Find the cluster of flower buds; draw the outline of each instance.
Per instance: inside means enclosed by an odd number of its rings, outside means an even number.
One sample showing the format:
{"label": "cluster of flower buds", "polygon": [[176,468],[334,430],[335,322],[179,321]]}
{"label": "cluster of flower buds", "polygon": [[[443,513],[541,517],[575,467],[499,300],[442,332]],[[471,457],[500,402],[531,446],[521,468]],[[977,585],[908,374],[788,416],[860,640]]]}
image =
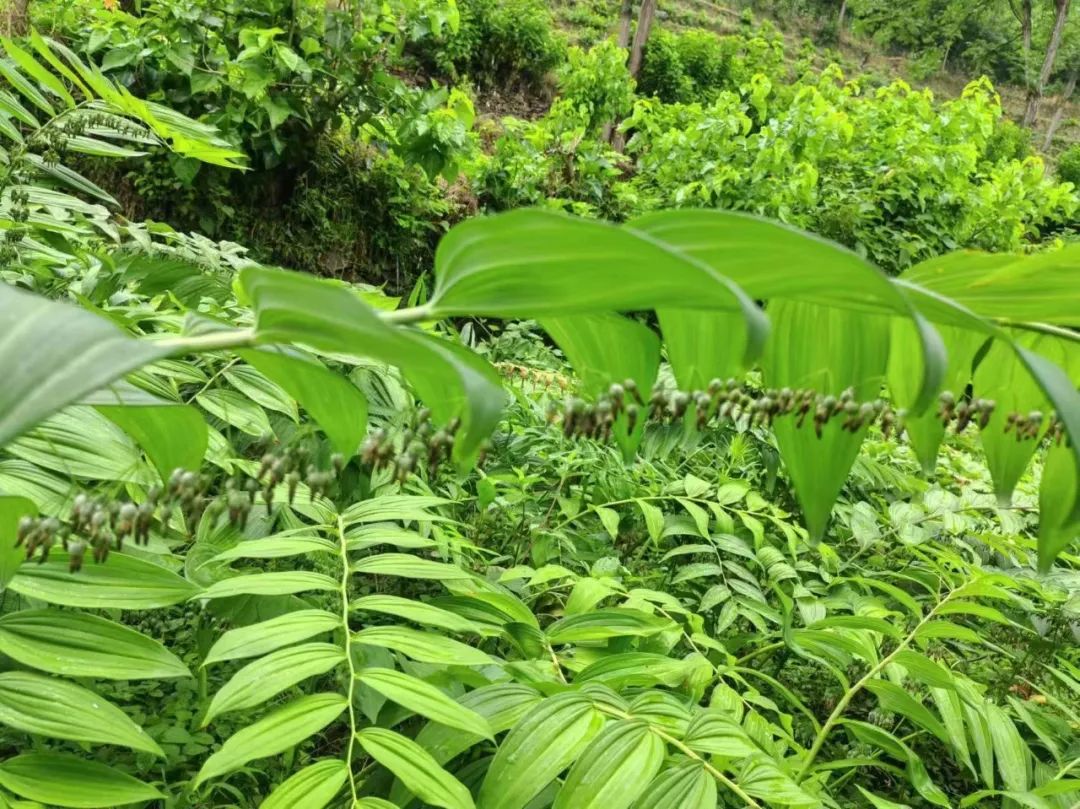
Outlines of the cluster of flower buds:
{"label": "cluster of flower buds", "polygon": [[226,498],[231,520],[236,521],[243,509],[242,500],[245,496],[252,506],[257,492],[261,489],[267,507],[272,508],[275,488],[284,483],[287,487],[287,498],[290,506],[294,501],[298,486],[303,481],[313,496],[328,495],[345,464],[345,456],[336,452],[331,458],[332,470],[321,470],[309,461],[309,453],[304,447],[291,447],[280,453],[269,452],[263,455],[260,467],[255,479],[250,479],[239,485],[234,479],[226,483],[227,494]]}
{"label": "cluster of flower buds", "polygon": [[941,420],[944,427],[948,428],[951,424],[957,434],[963,432],[969,424],[974,423],[978,425],[979,429],[985,429],[989,423],[995,408],[995,402],[987,399],[962,399],[958,401],[952,392],[946,391],[940,394],[939,401],[938,416]]}
{"label": "cluster of flower buds", "polygon": [[[619,417],[625,414],[628,432],[632,432],[636,426],[645,403],[634,380],[627,379],[622,383],[612,384],[606,393],[599,397],[595,403],[588,403],[577,397],[570,397],[565,401],[562,413],[562,427],[565,437],[581,436],[607,441],[611,436],[612,430]],[[549,421],[555,421],[559,415],[556,407],[549,411]]]}
{"label": "cluster of flower buds", "polygon": [[[1044,414],[1040,411],[1032,411],[1026,414],[1018,412],[1012,412],[1007,415],[1004,429],[1006,433],[1014,433],[1017,441],[1032,440],[1038,438],[1042,430],[1045,420]],[[1064,430],[1059,420],[1053,417],[1051,427],[1052,431],[1055,426],[1059,443],[1064,434]]]}
{"label": "cluster of flower buds", "polygon": [[[618,417],[626,413],[628,430],[633,431],[643,411],[650,422],[665,423],[682,421],[690,414],[699,430],[728,421],[748,420],[750,424],[769,426],[779,417],[792,416],[800,428],[809,422],[820,439],[827,424],[840,418],[842,430],[854,433],[876,421],[886,436],[902,433],[905,411],[895,410],[884,400],[859,401],[851,388],[837,395],[824,395],[809,389],[752,389],[736,379],[715,379],[705,389],[689,392],[656,386],[645,405],[632,379],[612,386],[592,404],[575,397],[567,398],[561,408],[554,407],[548,415],[552,423],[561,417],[563,433],[568,437],[579,436],[607,440]],[[938,416],[946,426],[951,424],[958,433],[971,424],[986,428],[996,404],[991,400],[960,398],[946,392],[941,395]]]}
{"label": "cluster of flower buds", "polygon": [[454,417],[444,428],[436,428],[431,421],[431,411],[425,407],[417,411],[412,425],[396,436],[381,428],[372,431],[365,440],[360,451],[361,461],[373,470],[385,467],[392,467],[396,481],[403,482],[425,463],[430,477],[434,476],[442,463],[451,460],[456,435],[461,425],[460,418]]}
{"label": "cluster of flower buds", "polygon": [[[39,563],[46,561],[52,547],[59,542],[69,554],[69,568],[73,573],[81,569],[86,550],[91,548],[94,562],[104,562],[112,547],[120,551],[126,538],[143,545],[149,543],[150,531],[155,519],[162,525],[167,525],[177,510],[182,514],[189,533],[194,533],[205,512],[215,518],[226,512],[230,523],[243,530],[260,491],[264,497],[268,509],[272,507],[274,488],[284,482],[288,487],[290,505],[302,480],[314,495],[327,494],[345,465],[344,455],[333,455],[331,470],[321,470],[308,462],[305,450],[291,448],[282,453],[265,455],[257,478],[239,477],[227,479],[223,493],[210,494],[211,478],[179,468],[172,472],[165,487],[151,487],[142,503],[108,500],[81,493],[75,497],[67,523],[53,517],[42,518],[24,517],[19,523],[16,546],[26,546],[27,560],[38,554]],[[298,471],[306,466],[305,475]]]}
{"label": "cluster of flower buds", "polygon": [[513,380],[518,380],[547,388],[558,388],[564,391],[571,387],[571,379],[565,375],[557,372],[534,368],[510,362],[501,362],[496,364],[496,368],[507,378]]}

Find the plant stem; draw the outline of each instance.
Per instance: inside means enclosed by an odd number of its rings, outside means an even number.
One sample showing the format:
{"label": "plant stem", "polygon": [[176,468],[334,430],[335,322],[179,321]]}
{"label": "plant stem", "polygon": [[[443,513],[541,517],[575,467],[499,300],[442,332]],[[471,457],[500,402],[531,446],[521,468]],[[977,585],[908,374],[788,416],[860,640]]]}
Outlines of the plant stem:
{"label": "plant stem", "polygon": [[349,609],[348,586],[350,571],[347,543],[343,519],[338,515],[336,531],[339,543],[339,557],[342,569],[339,594],[341,601],[341,619],[344,636],[344,649],[348,672],[348,682],[346,694],[349,723],[349,738],[346,753],[346,760],[349,786],[352,799],[351,807],[359,801],[353,769],[353,760],[357,728],[354,704],[354,691],[357,678],[351,648],[351,631],[349,623]]}
{"label": "plant stem", "polygon": [[1018,322],[1003,318],[997,318],[993,320],[999,326],[1054,336],[1070,341],[1080,343],[1080,332],[1068,328],[1037,322]]}
{"label": "plant stem", "polygon": [[[691,759],[700,762],[708,773],[721,784],[731,791],[751,809],[763,809],[763,807],[734,782],[713,766],[704,758],[688,747],[681,741],[651,723],[647,723],[650,731]],[[606,705],[596,705],[597,709],[612,716],[626,720],[635,719],[632,715]]]}
{"label": "plant stem", "polygon": [[908,647],[922,627],[934,618],[939,610],[952,598],[954,591],[950,591],[916,626],[897,646],[890,654],[883,658],[849,689],[844,694],[817,734],[804,763],[795,779],[796,783],[801,783],[806,777],[816,758],[820,752],[830,732],[841,719],[852,699],[873,679],[902,651]]}
{"label": "plant stem", "polygon": [[403,325],[413,324],[425,321],[438,319],[429,305],[421,305],[423,306],[409,307],[403,309],[379,312],[379,317],[387,323]]}
{"label": "plant stem", "polygon": [[255,344],[256,334],[254,328],[246,328],[189,336],[183,336],[155,341],[156,345],[167,347],[171,353],[177,354],[191,352],[202,352],[233,348],[251,347]]}

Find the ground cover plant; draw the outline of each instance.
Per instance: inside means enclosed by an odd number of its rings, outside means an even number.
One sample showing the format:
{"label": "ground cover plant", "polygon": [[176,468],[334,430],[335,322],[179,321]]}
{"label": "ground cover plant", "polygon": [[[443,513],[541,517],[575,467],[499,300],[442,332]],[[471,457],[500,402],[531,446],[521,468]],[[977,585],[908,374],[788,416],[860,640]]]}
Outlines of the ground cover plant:
{"label": "ground cover plant", "polygon": [[[895,84],[867,97],[829,70],[789,86],[768,76],[777,50],[758,34],[727,46],[731,69],[716,68],[699,42],[672,46],[701,100],[633,95],[615,45],[569,52],[550,111],[496,133],[472,133],[474,106],[464,91],[412,86],[379,64],[330,117],[325,136],[356,152],[358,177],[401,169],[449,196],[464,176],[482,192],[432,232],[431,266],[377,286],[275,266],[239,245],[129,216],[107,185],[116,165],[180,165],[220,174],[219,190],[242,187],[268,132],[232,90],[219,92],[244,112],[217,117],[168,76],[118,70],[156,55],[149,43],[120,67],[69,31],[33,32],[3,42],[0,357],[0,804],[15,807],[442,807],[446,809],[765,807],[1075,807],[1080,799],[1080,371],[1078,247],[1034,233],[1043,216],[1062,229],[1075,206],[1072,187],[1045,179],[1040,159],[993,152],[1002,123],[992,89],[981,82],[945,106]],[[437,69],[496,85],[506,76],[462,51],[513,26],[490,6],[423,3],[349,19],[352,45],[386,37],[397,69],[441,53]],[[236,13],[239,62],[316,55],[339,13],[291,5],[296,24],[257,33]],[[95,25],[154,25],[178,7],[95,11]],[[628,140],[620,157],[604,131],[619,118]],[[248,100],[274,107],[269,83]],[[894,162],[868,189],[871,165]],[[288,145],[303,160],[313,139]]]}

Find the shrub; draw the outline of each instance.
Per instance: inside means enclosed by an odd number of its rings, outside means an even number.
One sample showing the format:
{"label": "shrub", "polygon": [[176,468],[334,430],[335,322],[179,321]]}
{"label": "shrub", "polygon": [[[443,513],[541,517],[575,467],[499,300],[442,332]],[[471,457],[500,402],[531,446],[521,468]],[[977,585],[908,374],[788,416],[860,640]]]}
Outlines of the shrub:
{"label": "shrub", "polygon": [[421,41],[412,51],[430,67],[452,77],[468,76],[480,85],[536,84],[563,59],[566,45],[555,30],[549,7],[541,0],[464,0],[458,3],[460,11],[460,26],[456,32],[445,30],[441,36]]}
{"label": "shrub", "polygon": [[560,97],[587,111],[589,116],[589,129],[593,130],[628,113],[633,104],[635,84],[628,71],[626,63],[627,53],[625,49],[618,48],[612,39],[607,39],[587,50],[575,47],[569,49],[567,62],[559,69],[558,86]]}
{"label": "shrub", "polygon": [[1074,144],[1062,152],[1057,161],[1057,177],[1064,182],[1070,182],[1080,189],[1080,144]]}

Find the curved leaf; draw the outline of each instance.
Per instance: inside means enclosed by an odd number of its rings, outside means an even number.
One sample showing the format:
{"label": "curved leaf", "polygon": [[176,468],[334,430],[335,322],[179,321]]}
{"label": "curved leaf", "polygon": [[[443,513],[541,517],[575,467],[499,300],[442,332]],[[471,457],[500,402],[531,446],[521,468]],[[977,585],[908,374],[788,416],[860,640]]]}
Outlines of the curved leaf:
{"label": "curved leaf", "polygon": [[371,727],[356,733],[357,740],[368,754],[398,777],[405,786],[427,804],[445,809],[475,809],[475,805],[467,788],[438,765],[428,752],[409,739],[386,729]]}
{"label": "curved leaf", "polygon": [[102,809],[165,798],[157,789],[109,766],[69,755],[53,753],[28,753],[4,760],[0,765],[0,785],[25,798],[57,806],[79,809]]}
{"label": "curved leaf", "polygon": [[322,809],[334,799],[349,778],[349,771],[344,761],[340,759],[329,759],[314,763],[296,772],[272,791],[265,801],[260,804],[260,809]]}

